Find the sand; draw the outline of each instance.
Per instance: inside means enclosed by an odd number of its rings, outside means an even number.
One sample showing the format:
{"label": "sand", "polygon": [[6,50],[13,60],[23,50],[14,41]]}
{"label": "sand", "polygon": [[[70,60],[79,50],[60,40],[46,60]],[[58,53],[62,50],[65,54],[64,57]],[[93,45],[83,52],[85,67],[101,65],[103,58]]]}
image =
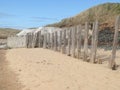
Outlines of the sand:
{"label": "sand", "polygon": [[[107,64],[93,64],[85,62],[84,62],[81,60],[75,59],[73,58],[60,53],[45,49],[10,49],[12,50],[7,50],[6,56],[6,60],[9,64],[9,68],[15,73],[17,74],[18,82],[22,84],[24,87],[20,90],[120,90],[120,69],[114,71],[107,68]],[[11,89],[10,89],[8,90],[13,90]],[[118,61],[118,56],[117,59]]]}
{"label": "sand", "polygon": [[23,87],[19,82],[17,76],[17,74],[12,71],[11,68],[10,69],[8,63],[5,58],[6,50],[0,50],[0,90],[22,90],[22,86]]}

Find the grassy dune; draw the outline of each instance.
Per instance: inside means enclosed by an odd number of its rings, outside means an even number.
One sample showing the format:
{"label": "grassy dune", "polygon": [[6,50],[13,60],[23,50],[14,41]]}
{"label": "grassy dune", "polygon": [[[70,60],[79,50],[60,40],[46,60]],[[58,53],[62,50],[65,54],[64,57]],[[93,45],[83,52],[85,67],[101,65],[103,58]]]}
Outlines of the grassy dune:
{"label": "grassy dune", "polygon": [[78,14],[72,17],[68,18],[66,18],[64,19],[59,22],[52,24],[46,26],[50,26],[61,27],[65,27],[74,26],[79,24],[83,24],[87,21],[92,22],[97,19],[98,21],[99,19],[100,24],[105,25],[108,27],[113,27],[114,25],[115,19],[117,15],[120,15],[120,3],[104,3],[106,4],[101,4],[97,6],[95,6],[91,8],[89,8],[89,9]]}
{"label": "grassy dune", "polygon": [[9,36],[14,35],[20,32],[20,30],[8,28],[0,28],[0,39],[5,39]]}

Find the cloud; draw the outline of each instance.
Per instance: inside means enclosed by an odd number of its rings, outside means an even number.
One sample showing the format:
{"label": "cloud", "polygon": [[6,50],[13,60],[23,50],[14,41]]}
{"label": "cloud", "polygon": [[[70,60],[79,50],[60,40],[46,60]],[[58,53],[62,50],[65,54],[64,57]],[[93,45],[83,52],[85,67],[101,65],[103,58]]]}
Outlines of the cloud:
{"label": "cloud", "polygon": [[13,17],[16,15],[6,13],[0,12],[0,18],[4,18]]}
{"label": "cloud", "polygon": [[58,19],[56,18],[42,17],[31,17],[32,20],[30,20],[36,22],[40,22],[51,21],[58,21]]}
{"label": "cloud", "polygon": [[22,26],[12,25],[8,24],[10,25],[5,24],[7,25],[1,25],[0,23],[0,28],[12,28],[19,29],[23,29],[27,27]]}

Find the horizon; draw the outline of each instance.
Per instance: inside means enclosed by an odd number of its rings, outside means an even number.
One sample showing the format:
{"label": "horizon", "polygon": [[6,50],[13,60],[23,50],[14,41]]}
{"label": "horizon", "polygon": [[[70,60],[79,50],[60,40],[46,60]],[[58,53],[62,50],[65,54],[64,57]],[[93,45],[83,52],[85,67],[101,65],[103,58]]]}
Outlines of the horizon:
{"label": "horizon", "polygon": [[109,3],[120,3],[120,0],[95,0],[92,2],[89,1],[89,0],[74,2],[76,1],[67,1],[69,0],[63,1],[64,0],[58,1],[54,0],[50,1],[46,0],[42,1],[36,0],[32,1],[26,0],[22,1],[24,0],[19,1],[13,0],[3,0],[5,1],[1,1],[0,10],[0,28],[6,28],[21,29],[28,28],[39,27],[46,26],[44,25],[55,23],[61,21],[62,19],[71,17],[92,7],[96,6],[100,4]]}

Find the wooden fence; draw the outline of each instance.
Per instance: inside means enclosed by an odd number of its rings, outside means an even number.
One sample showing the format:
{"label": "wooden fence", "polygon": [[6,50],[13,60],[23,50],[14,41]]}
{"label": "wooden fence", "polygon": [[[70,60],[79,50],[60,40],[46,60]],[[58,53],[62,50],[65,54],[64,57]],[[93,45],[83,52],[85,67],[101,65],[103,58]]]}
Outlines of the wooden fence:
{"label": "wooden fence", "polygon": [[[49,49],[60,52],[69,56],[71,56],[75,58],[82,59],[84,61],[94,63],[100,63],[102,62],[98,59],[96,59],[97,48],[98,38],[99,25],[98,21],[96,21],[93,23],[92,32],[93,30],[92,35],[91,44],[90,46],[89,44],[89,32],[90,28],[88,22],[86,22],[84,28],[80,25],[79,25],[75,27],[65,28],[63,30],[52,32],[54,33],[49,33],[41,34],[41,32],[40,31],[35,34],[31,33],[28,33],[27,36],[27,40],[26,47],[29,48],[33,48],[37,47],[42,48]],[[116,20],[115,26],[115,30],[113,46],[111,57],[111,59],[109,61],[109,67],[112,69],[116,69],[115,57],[116,53],[117,39],[118,35],[118,31],[120,23],[120,16],[118,16]],[[90,54],[88,51],[88,48],[90,50]],[[84,33],[82,33],[82,30],[84,30]],[[81,53],[82,51],[83,49],[83,53]]]}
{"label": "wooden fence", "polygon": [[26,36],[10,36],[12,37],[8,37],[7,40],[7,47],[12,48],[25,48],[26,46]]}

